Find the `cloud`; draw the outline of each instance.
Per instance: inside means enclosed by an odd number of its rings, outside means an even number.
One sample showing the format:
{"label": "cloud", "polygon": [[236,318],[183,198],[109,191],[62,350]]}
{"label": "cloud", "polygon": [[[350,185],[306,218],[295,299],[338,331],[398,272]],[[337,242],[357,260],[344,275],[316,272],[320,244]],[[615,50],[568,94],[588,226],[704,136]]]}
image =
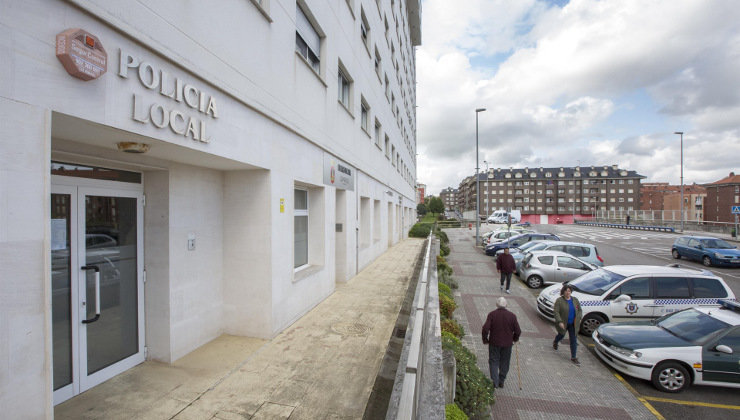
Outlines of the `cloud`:
{"label": "cloud", "polygon": [[[423,44],[417,51],[418,147],[425,154],[419,161],[418,178],[434,195],[447,186],[456,187],[463,178],[472,174],[475,167],[475,108],[484,107],[488,110],[479,114],[479,141],[481,168],[485,158],[493,167],[560,166],[618,164],[647,176],[649,180],[678,181],[680,158],[676,158],[674,130],[685,130],[685,179],[706,183],[724,176],[738,163],[724,156],[740,156],[740,90],[736,89],[740,81],[740,9],[732,0],[573,0],[562,8],[533,0],[471,0],[463,7],[447,0],[424,1]],[[632,109],[645,110],[638,125],[624,117]],[[645,104],[630,103],[637,91],[647,92]],[[722,149],[721,157],[712,156]]]}

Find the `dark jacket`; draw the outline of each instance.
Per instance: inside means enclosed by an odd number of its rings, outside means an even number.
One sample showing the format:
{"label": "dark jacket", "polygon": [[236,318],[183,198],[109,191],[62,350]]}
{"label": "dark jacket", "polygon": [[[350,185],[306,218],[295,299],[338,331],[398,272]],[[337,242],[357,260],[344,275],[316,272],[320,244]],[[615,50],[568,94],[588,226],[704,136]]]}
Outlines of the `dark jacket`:
{"label": "dark jacket", "polygon": [[518,341],[521,331],[515,314],[503,308],[498,308],[488,314],[487,318],[482,328],[482,339],[484,344],[489,344],[500,347],[507,347],[512,346],[514,342]]}
{"label": "dark jacket", "polygon": [[496,260],[496,269],[505,273],[512,273],[516,271],[516,264],[514,259],[511,254],[501,253],[503,254],[499,254]]}
{"label": "dark jacket", "polygon": [[[561,296],[554,302],[554,315],[556,323],[556,328],[559,334],[565,334],[566,329],[560,327],[559,323],[567,324],[569,308],[568,300]],[[576,311],[574,322],[576,333],[579,331],[581,318],[582,318],[582,309],[579,300],[571,295],[571,300],[573,300],[574,307]]]}

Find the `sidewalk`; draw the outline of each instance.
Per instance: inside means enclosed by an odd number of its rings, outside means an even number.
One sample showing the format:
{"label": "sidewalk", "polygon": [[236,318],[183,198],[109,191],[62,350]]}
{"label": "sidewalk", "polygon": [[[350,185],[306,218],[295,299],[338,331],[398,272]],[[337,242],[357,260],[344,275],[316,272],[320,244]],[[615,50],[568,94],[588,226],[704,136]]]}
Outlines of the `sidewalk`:
{"label": "sidewalk", "polygon": [[272,340],[264,340],[223,335],[170,365],[151,361],[146,362],[56,407],[54,413],[56,419],[286,419],[358,419],[362,418],[414,269],[414,264],[425,242],[420,239],[406,239],[392,247],[346,284],[339,284],[332,295]]}
{"label": "sidewalk", "polygon": [[[571,363],[567,336],[562,342],[558,351],[552,349],[552,342],[556,334],[554,325],[537,314],[535,300],[532,294],[517,277],[513,276],[511,284],[511,295],[503,294],[508,301],[508,309],[516,314],[522,331],[520,342],[513,350],[511,364],[504,388],[496,389],[496,402],[493,409],[493,419],[571,419],[575,418],[602,419],[656,419],[648,410],[581,342],[578,349],[579,367]],[[482,344],[481,335],[482,325],[488,313],[496,308],[495,301],[501,295],[494,259],[475,247],[474,237],[468,229],[445,229],[450,241],[451,254],[446,259],[454,270],[454,277],[460,286],[455,292],[458,309],[453,313],[465,330],[464,344],[476,354],[479,367],[488,375],[488,346]],[[522,391],[518,386],[516,354],[518,346]]]}

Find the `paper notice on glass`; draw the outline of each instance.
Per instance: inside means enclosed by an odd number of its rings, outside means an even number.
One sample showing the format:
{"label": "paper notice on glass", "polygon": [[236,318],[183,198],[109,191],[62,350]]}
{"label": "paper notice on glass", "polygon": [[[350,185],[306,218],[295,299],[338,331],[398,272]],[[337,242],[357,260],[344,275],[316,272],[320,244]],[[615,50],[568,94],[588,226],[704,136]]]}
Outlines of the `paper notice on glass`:
{"label": "paper notice on glass", "polygon": [[51,219],[51,250],[62,250],[67,248],[67,219]]}

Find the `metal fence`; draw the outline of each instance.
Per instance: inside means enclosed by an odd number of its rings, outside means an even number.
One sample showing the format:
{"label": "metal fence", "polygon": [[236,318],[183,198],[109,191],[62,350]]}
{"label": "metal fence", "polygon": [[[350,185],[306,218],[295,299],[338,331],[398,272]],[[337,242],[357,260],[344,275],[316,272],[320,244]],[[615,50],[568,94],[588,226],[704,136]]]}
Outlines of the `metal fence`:
{"label": "metal fence", "polygon": [[[609,210],[599,210],[593,214],[591,221],[602,223],[607,223],[626,224],[628,215],[630,218],[629,224],[672,227],[678,231],[681,227],[681,214],[680,210],[635,210],[631,211]],[[685,231],[694,231],[723,234],[731,235],[736,226],[734,223],[696,220],[689,220],[685,219],[683,222],[683,227]]]}

